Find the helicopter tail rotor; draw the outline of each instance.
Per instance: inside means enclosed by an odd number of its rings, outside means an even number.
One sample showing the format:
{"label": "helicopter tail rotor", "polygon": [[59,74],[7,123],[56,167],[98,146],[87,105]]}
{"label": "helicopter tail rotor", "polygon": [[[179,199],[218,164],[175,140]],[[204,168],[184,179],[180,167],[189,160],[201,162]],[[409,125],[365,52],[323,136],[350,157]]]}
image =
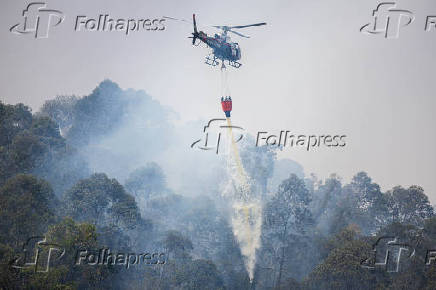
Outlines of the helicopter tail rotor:
{"label": "helicopter tail rotor", "polygon": [[194,32],[191,34],[193,35],[192,40],[192,45],[195,45],[195,42],[198,36],[198,32],[196,23],[195,14],[193,14],[193,24]]}
{"label": "helicopter tail rotor", "polygon": [[193,21],[194,33],[197,34],[198,34],[196,21],[195,14],[193,14]]}

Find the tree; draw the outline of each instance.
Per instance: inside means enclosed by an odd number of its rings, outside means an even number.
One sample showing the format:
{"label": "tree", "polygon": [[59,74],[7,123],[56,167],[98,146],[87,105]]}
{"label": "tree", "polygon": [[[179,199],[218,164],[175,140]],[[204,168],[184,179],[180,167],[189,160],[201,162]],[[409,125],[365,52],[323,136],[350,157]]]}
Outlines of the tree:
{"label": "tree", "polygon": [[119,182],[114,179],[109,179],[104,173],[95,173],[90,178],[81,180],[65,194],[64,199],[65,215],[73,218],[78,221],[87,221],[99,226],[116,225],[128,228],[134,228],[141,218],[136,204],[133,197],[127,193]]}
{"label": "tree", "polygon": [[383,228],[377,234],[377,238],[385,238],[385,242],[380,244],[377,248],[378,251],[386,251],[386,242],[394,238],[397,243],[406,245],[401,251],[391,247],[389,254],[390,256],[387,262],[392,261],[398,261],[398,273],[389,273],[391,277],[384,283],[389,285],[391,289],[423,289],[427,279],[425,273],[428,268],[436,268],[427,266],[426,263],[428,250],[433,248],[434,244],[434,240],[426,230],[434,231],[432,223],[426,223],[424,230],[413,225],[394,222]]}
{"label": "tree", "polygon": [[256,142],[253,137],[248,135],[243,141],[240,153],[242,163],[249,176],[256,181],[256,183],[259,187],[260,193],[265,196],[267,192],[267,184],[268,180],[273,174],[274,166],[274,162],[276,158],[276,154],[275,150],[270,146],[250,146]]}
{"label": "tree", "polygon": [[224,289],[224,285],[217,269],[215,265],[212,261],[201,259],[196,260],[188,264],[188,267],[182,269],[177,277],[176,283],[181,285],[183,289],[197,290],[204,289]]}
{"label": "tree", "polygon": [[[423,231],[423,237],[425,242],[421,243],[423,248],[427,250],[434,248],[434,242],[436,239],[436,217],[432,217],[425,220]],[[425,281],[425,285],[423,285],[422,289],[430,290],[431,289],[436,289],[436,264],[432,263],[431,265],[426,267],[424,275]]]}
{"label": "tree", "polygon": [[58,124],[61,134],[64,136],[72,126],[74,118],[74,107],[79,99],[75,96],[57,96],[55,99],[49,100],[44,103],[40,111],[41,115],[50,117],[54,121]]}
{"label": "tree", "polygon": [[377,284],[375,277],[369,270],[361,267],[361,261],[368,257],[371,251],[371,245],[361,240],[354,239],[347,242],[343,245],[337,248],[333,249],[326,259],[314,269],[314,271],[309,275],[304,284],[308,289],[375,289]]}
{"label": "tree", "polygon": [[40,141],[54,150],[56,149],[58,150],[65,147],[66,142],[65,141],[60,134],[59,128],[55,122],[48,117],[41,116],[43,117],[33,117],[32,124],[30,130],[31,134],[38,136]]}
{"label": "tree", "polygon": [[312,229],[313,221],[309,206],[311,198],[303,180],[292,174],[289,178],[283,181],[279,187],[277,194],[267,204],[264,211],[264,236],[263,241],[270,244],[274,251],[278,256],[278,276],[276,285],[281,285],[281,280],[286,260],[287,251],[291,250],[289,247],[291,241],[298,241],[304,245],[304,236]]}
{"label": "tree", "polygon": [[[300,178],[304,178],[304,169],[302,165],[295,161],[290,159],[275,159],[274,162],[274,166],[273,170],[270,170],[272,174],[271,178],[268,181],[268,189],[273,192],[275,192],[280,184],[284,179],[288,178],[291,173],[295,174]],[[308,187],[306,183],[306,186],[309,190],[309,185]]]}
{"label": "tree", "polygon": [[32,122],[32,118],[31,109],[23,104],[11,105],[5,105],[0,100],[0,146],[8,146],[12,141],[15,135],[20,132],[24,130],[29,128]]}
{"label": "tree", "polygon": [[35,168],[43,165],[45,155],[48,151],[47,146],[40,141],[38,137],[32,134],[17,134],[14,138],[11,145],[10,144],[9,153],[10,159],[13,163],[14,167],[16,173],[20,172],[23,173],[30,173],[35,170]]}
{"label": "tree", "polygon": [[388,202],[391,219],[394,222],[406,223],[419,226],[423,224],[424,220],[433,216],[433,208],[430,204],[428,197],[426,196],[422,187],[413,185],[406,189],[400,186],[395,187],[387,193]]}
{"label": "tree", "polygon": [[341,247],[348,243],[353,241],[357,239],[360,233],[359,229],[355,226],[350,225],[341,230],[341,231],[333,236],[331,236],[324,241],[321,246],[320,250],[322,253],[322,258],[326,258],[333,250]]}
{"label": "tree", "polygon": [[84,145],[94,138],[106,134],[119,125],[122,118],[125,105],[121,97],[122,91],[117,84],[109,80],[104,80],[95,88],[91,94],[80,99],[74,104],[73,113],[73,122],[70,129],[69,128],[67,139],[76,145]]}
{"label": "tree", "polygon": [[30,152],[28,159],[33,161],[29,167],[31,173],[37,176],[45,179],[51,183],[55,193],[59,196],[67,189],[71,187],[76,182],[87,174],[87,167],[86,163],[82,158],[78,157],[76,153],[71,147],[66,144],[66,140],[61,136],[57,124],[47,117],[43,116],[37,116],[33,118],[31,127],[28,133],[24,132],[24,136],[33,140],[32,146],[21,146],[20,152],[26,152],[25,148],[33,148],[35,143],[41,147],[40,152]]}
{"label": "tree", "polygon": [[224,289],[223,282],[215,265],[212,261],[202,259],[192,260],[190,253],[193,248],[192,242],[188,238],[177,231],[172,230],[167,232],[163,241],[164,248],[165,248],[168,255],[168,264],[165,269],[167,269],[163,275],[166,279],[161,282],[165,285],[164,287],[187,289]]}
{"label": "tree", "polygon": [[150,162],[152,163],[147,163],[145,167],[139,168],[132,172],[126,181],[125,186],[126,190],[139,199],[139,200],[144,201],[155,195],[166,191],[166,178],[163,171],[159,165],[154,162]]}
{"label": "tree", "polygon": [[[352,224],[357,224],[363,233],[374,233],[387,223],[387,216],[388,212],[386,198],[382,193],[378,184],[372,182],[371,178],[364,172],[358,172],[353,178],[350,184],[346,185],[343,189],[344,198],[339,203],[338,211],[335,214],[335,221],[345,225]],[[336,226],[337,231],[342,228]]]}
{"label": "tree", "polygon": [[331,175],[325,182],[324,184],[320,183],[314,191],[313,196],[313,201],[311,207],[314,217],[316,223],[319,230],[327,233],[331,230],[332,224],[332,220],[339,205],[339,204],[343,198],[342,185],[339,177],[335,175]]}
{"label": "tree", "polygon": [[173,258],[177,259],[180,258],[189,257],[189,253],[193,248],[192,241],[191,243],[190,239],[184,236],[179,232],[177,231],[172,230],[167,232],[163,241],[164,248],[167,250],[168,256],[169,258],[171,254],[173,254]]}
{"label": "tree", "polygon": [[33,121],[30,108],[22,104],[12,105],[5,105],[0,102],[0,184],[17,173],[31,173],[32,169],[43,161],[44,154],[47,150],[46,146],[31,131]]}
{"label": "tree", "polygon": [[6,181],[6,182],[0,189],[0,242],[11,245],[16,248],[30,237],[40,235],[44,233],[50,223],[55,221],[54,211],[51,205],[56,205],[56,198],[49,184],[45,181],[30,175],[19,174]]}
{"label": "tree", "polygon": [[37,273],[37,276],[33,273],[28,276],[28,284],[31,288],[40,289],[44,288],[51,289],[103,289],[114,285],[113,279],[107,279],[116,274],[117,270],[107,265],[87,265],[83,263],[77,264],[78,254],[80,250],[93,251],[97,251],[100,247],[97,240],[97,234],[95,226],[87,223],[77,223],[68,218],[57,224],[50,226],[45,236],[47,241],[66,251],[63,257],[56,261],[51,261],[50,270],[46,273]]}
{"label": "tree", "polygon": [[75,151],[68,147],[65,140],[60,134],[58,125],[46,115],[41,114],[32,116],[30,109],[21,104],[15,105],[4,105],[0,103],[0,111],[2,114],[0,117],[0,184],[9,178],[19,173],[33,174],[50,182],[56,194],[60,195],[65,189],[69,187],[80,178],[83,178],[86,173],[86,163],[75,155]]}

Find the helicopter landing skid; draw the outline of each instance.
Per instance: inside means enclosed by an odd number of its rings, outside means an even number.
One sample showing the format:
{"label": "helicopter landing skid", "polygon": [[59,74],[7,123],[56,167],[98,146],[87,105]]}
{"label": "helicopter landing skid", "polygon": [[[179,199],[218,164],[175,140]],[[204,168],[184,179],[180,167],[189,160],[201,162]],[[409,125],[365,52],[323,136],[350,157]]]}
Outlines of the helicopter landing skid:
{"label": "helicopter landing skid", "polygon": [[205,57],[207,58],[206,59],[205,63],[212,66],[217,66],[219,63],[216,59],[215,55],[212,59],[209,55]]}
{"label": "helicopter landing skid", "polygon": [[234,61],[229,61],[229,65],[236,68],[239,68],[242,64],[238,62]]}

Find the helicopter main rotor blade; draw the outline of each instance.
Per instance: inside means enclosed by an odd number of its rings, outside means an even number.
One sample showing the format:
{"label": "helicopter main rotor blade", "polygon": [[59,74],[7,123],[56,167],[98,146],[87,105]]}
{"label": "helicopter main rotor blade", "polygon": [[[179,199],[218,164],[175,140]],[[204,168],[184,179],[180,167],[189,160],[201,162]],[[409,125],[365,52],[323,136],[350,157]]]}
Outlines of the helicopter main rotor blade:
{"label": "helicopter main rotor blade", "polygon": [[165,16],[163,16],[163,18],[171,20],[180,21],[188,23],[192,25],[193,22],[191,21],[189,21],[185,19],[181,19]]}
{"label": "helicopter main rotor blade", "polygon": [[[192,26],[194,24],[192,20],[188,20],[180,18],[180,19],[172,17],[167,16],[163,16],[162,18],[174,21],[177,21],[184,22],[185,25],[188,24]],[[202,29],[204,29],[208,26],[204,24],[201,24],[197,23],[197,27],[201,30]]]}
{"label": "helicopter main rotor blade", "polygon": [[238,32],[231,30],[228,31],[232,33],[233,33],[242,37],[246,38],[250,38],[250,36],[247,36]]}
{"label": "helicopter main rotor blade", "polygon": [[214,25],[211,27],[214,27],[220,29],[228,29],[231,27],[225,26],[218,26]]}
{"label": "helicopter main rotor blade", "polygon": [[247,27],[256,26],[260,26],[268,24],[264,22],[260,23],[252,24],[248,25],[236,26],[231,26],[228,28],[233,29],[238,29]]}

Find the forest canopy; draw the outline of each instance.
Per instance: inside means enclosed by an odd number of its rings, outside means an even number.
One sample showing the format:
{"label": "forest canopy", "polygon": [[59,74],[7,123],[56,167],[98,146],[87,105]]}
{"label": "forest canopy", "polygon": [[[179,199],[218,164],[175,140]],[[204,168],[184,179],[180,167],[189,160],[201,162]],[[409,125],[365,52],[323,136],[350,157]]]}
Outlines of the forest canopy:
{"label": "forest canopy", "polygon": [[[436,289],[436,266],[428,258],[429,250],[436,248],[436,218],[428,197],[420,185],[405,187],[398,185],[384,192],[367,172],[357,172],[348,184],[335,174],[323,180],[304,175],[301,165],[291,160],[276,160],[275,151],[264,146],[252,147],[241,145],[241,159],[245,169],[267,194],[262,196],[261,246],[257,251],[254,278],[251,284],[244,266],[244,258],[233,232],[225,199],[218,191],[219,178],[201,178],[188,166],[198,165],[200,172],[210,161],[206,158],[180,168],[159,161],[179,153],[171,144],[184,144],[186,140],[175,132],[173,121],[174,111],[160,104],[143,91],[123,90],[114,82],[105,79],[87,97],[59,96],[46,102],[38,113],[23,104],[12,105],[0,103],[0,289],[104,289],[332,289]],[[83,248],[95,250],[104,249],[127,253],[164,253],[166,263],[126,268],[113,265],[76,265],[76,253]],[[38,247],[43,258],[49,245],[60,250],[47,271],[35,271],[37,266],[43,269],[46,265],[32,265],[23,253],[32,254]],[[377,264],[377,242],[387,240],[382,248],[392,259],[400,257],[398,265]],[[172,173],[180,173],[179,187],[174,187]],[[222,163],[216,161],[214,169],[220,172]],[[401,245],[406,251],[396,251],[394,245]],[[166,140],[157,143],[157,135]],[[141,123],[140,129],[131,124]]]}

